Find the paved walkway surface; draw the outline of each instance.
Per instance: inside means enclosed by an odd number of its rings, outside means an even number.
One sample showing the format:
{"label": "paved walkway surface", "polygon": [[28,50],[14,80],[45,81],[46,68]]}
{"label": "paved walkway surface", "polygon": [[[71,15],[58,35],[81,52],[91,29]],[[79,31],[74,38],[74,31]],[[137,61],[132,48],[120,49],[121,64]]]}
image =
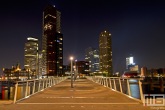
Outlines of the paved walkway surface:
{"label": "paved walkway surface", "polygon": [[103,86],[95,83],[86,79],[79,79],[74,82],[74,88],[71,88],[70,80],[68,78],[67,80],[49,88],[32,96],[31,97],[24,100],[20,101],[15,104],[8,103],[0,104],[0,110],[151,110],[153,108],[143,106],[143,104],[130,98],[126,96],[111,90],[110,89]]}

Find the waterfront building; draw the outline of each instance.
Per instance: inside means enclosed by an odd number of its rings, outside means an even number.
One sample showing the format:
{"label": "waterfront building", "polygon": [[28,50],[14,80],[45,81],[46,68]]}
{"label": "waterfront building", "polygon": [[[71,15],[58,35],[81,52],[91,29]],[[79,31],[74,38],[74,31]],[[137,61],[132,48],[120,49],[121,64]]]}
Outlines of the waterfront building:
{"label": "waterfront building", "polygon": [[112,63],[112,44],[111,35],[108,31],[104,31],[102,32],[101,33],[99,39],[99,52],[100,68],[100,73],[101,71],[103,75],[108,76],[112,76],[113,74],[112,75],[113,70]]}
{"label": "waterfront building", "polygon": [[89,62],[89,71],[91,74],[96,73],[100,72],[99,71],[99,50],[91,47],[90,47],[86,49],[85,54],[85,61]]}
{"label": "waterfront building", "polygon": [[141,67],[141,73],[140,71],[141,75],[139,76],[143,77],[147,76],[147,67]]}
{"label": "waterfront building", "polygon": [[9,80],[17,80],[15,81],[21,80],[25,80],[30,79],[33,77],[31,76],[29,71],[25,69],[21,69],[20,66],[20,65],[18,62],[17,64],[12,66],[12,68],[3,68],[4,78],[4,79]]}
{"label": "waterfront building", "polygon": [[26,44],[25,42],[24,55],[24,68],[30,72],[31,75],[32,73],[32,76],[37,77],[38,77],[39,72],[38,71],[38,65],[39,67],[38,62],[38,39],[32,37],[28,37],[27,40]]}
{"label": "waterfront building", "polygon": [[63,34],[61,32],[61,12],[57,10],[55,6],[49,5],[44,9],[43,14],[43,29],[42,46],[42,60],[43,58],[42,67],[42,74],[47,76],[61,76],[63,73]]}

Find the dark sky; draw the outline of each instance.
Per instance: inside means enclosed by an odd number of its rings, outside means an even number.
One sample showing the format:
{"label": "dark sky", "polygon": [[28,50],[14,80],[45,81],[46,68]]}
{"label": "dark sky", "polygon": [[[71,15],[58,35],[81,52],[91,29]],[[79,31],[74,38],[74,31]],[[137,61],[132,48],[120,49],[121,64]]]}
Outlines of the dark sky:
{"label": "dark sky", "polygon": [[0,52],[1,50],[0,59],[0,69],[4,68],[10,68],[18,62],[20,63],[22,68],[24,63],[24,45],[26,41],[26,38],[30,36],[38,38],[41,42],[42,36],[42,12],[44,8],[48,3],[56,6],[61,12],[61,17],[62,31],[64,38],[64,64],[69,64],[69,58],[71,55],[75,56],[77,60],[84,60],[85,54],[85,49],[91,46],[91,47],[98,48],[98,41],[101,31],[108,30],[112,35],[112,39],[113,61],[114,72],[121,71],[125,70],[125,58],[131,54],[135,57],[135,63],[139,65],[140,67],[145,66],[149,68],[164,68],[165,66],[165,11],[165,1],[161,0],[20,0],[8,1],[4,0],[6,1],[1,1],[0,6]]}

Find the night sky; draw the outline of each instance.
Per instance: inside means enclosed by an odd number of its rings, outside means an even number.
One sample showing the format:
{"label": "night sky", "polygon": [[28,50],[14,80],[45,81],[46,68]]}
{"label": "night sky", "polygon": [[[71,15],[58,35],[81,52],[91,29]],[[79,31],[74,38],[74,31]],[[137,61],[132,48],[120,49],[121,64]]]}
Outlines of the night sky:
{"label": "night sky", "polygon": [[84,60],[85,56],[85,48],[91,47],[98,48],[99,36],[101,32],[105,30],[109,31],[112,35],[113,66],[115,72],[119,71],[120,72],[124,71],[126,66],[125,63],[125,58],[131,54],[135,57],[135,63],[139,65],[140,67],[145,66],[149,68],[164,68],[165,66],[165,1],[161,0],[20,0],[8,1],[4,0],[6,1],[1,1],[0,6],[0,52],[1,50],[0,59],[0,69],[2,70],[3,67],[10,68],[18,62],[20,63],[22,68],[24,63],[24,45],[26,41],[26,38],[30,36],[38,38],[41,42],[42,38],[42,13],[44,8],[47,4],[51,4],[57,6],[55,7],[61,11],[61,19],[62,31],[64,38],[64,64],[69,64],[69,58],[72,54],[77,60]]}

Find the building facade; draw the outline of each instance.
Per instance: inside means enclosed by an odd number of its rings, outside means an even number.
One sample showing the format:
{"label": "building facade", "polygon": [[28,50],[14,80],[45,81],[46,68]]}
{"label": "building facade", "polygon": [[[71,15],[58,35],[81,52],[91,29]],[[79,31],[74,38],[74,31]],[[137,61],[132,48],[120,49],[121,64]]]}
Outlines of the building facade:
{"label": "building facade", "polygon": [[75,64],[74,65],[77,71],[77,74],[82,75],[89,75],[89,62],[85,61],[77,61],[73,63]]}
{"label": "building facade", "polygon": [[24,55],[24,68],[30,72],[30,74],[36,77],[38,77],[39,73],[38,68],[39,64],[38,66],[38,39],[30,37],[28,37],[27,40],[26,44],[25,42]]}
{"label": "building facade", "polygon": [[42,46],[42,55],[43,59],[42,68],[42,74],[48,76],[61,76],[63,73],[63,34],[61,34],[61,12],[58,11],[54,6],[50,5],[44,9],[43,16],[43,29]]}
{"label": "building facade", "polygon": [[85,61],[89,62],[89,72],[92,73],[98,73],[99,71],[99,50],[91,47],[90,47],[86,49],[85,54],[86,52],[85,57]]}
{"label": "building facade", "polygon": [[100,71],[103,75],[108,76],[112,76],[113,74],[112,75],[113,70],[112,63],[112,44],[111,35],[108,31],[105,31],[101,32],[99,39],[99,53],[100,67]]}
{"label": "building facade", "polygon": [[134,58],[131,54],[130,56],[126,58],[126,69],[129,70],[129,68],[135,65],[134,60]]}
{"label": "building facade", "polygon": [[7,80],[13,80],[17,81],[30,79],[33,77],[29,74],[31,73],[25,69],[21,69],[20,66],[20,64],[18,63],[14,66],[13,64],[12,68],[8,69],[10,68],[3,68],[4,77],[3,78]]}

